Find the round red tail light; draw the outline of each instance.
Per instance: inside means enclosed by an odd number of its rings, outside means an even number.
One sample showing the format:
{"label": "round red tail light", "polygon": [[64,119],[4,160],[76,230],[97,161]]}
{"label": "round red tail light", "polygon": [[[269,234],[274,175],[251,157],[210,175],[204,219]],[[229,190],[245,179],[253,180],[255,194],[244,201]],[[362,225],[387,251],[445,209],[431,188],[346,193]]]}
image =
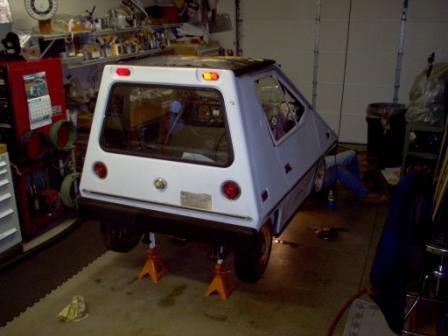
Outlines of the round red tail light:
{"label": "round red tail light", "polygon": [[97,176],[102,179],[106,178],[107,174],[107,168],[105,164],[101,162],[98,162],[94,164],[94,171]]}
{"label": "round red tail light", "polygon": [[235,182],[233,181],[227,181],[223,183],[222,187],[222,191],[225,196],[229,199],[231,200],[235,200],[240,196],[241,192],[240,186]]}

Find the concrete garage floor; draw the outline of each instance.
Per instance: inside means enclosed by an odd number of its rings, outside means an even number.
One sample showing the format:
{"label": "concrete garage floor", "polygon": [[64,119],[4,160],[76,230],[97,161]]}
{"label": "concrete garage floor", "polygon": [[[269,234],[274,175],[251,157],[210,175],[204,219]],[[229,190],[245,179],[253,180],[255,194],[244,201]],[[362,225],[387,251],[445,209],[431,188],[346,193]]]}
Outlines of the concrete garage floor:
{"label": "concrete garage floor", "polygon": [[[153,284],[148,277],[140,281],[137,276],[146,259],[146,246],[141,244],[128,254],[107,252],[27,310],[0,331],[0,335],[87,335],[148,335],[153,336],[198,335],[323,335],[342,304],[353,294],[368,283],[370,267],[388,210],[387,206],[376,206],[361,204],[343,190],[337,190],[336,209],[327,209],[324,200],[317,198],[308,200],[273,247],[271,259],[264,277],[256,284],[244,284],[232,276],[236,289],[227,301],[222,301],[216,294],[205,299],[204,294],[213,275],[213,261],[209,257],[209,246],[190,242],[184,246],[178,246],[164,238],[159,239],[158,250],[170,271],[157,284]],[[58,312],[69,303],[74,295],[84,295],[89,311],[89,317],[79,322],[60,322],[57,317]],[[332,241],[319,240],[314,234],[314,228],[332,226],[343,228],[338,237]],[[335,335],[342,335],[345,321],[341,320]],[[226,266],[232,270],[233,255],[226,258]]]}

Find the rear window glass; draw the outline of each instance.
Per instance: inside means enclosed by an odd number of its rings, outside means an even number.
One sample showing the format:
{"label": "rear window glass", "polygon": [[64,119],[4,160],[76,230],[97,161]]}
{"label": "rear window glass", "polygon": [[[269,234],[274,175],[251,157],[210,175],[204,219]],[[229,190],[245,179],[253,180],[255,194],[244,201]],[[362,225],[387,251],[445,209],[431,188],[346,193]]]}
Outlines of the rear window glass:
{"label": "rear window glass", "polygon": [[222,96],[216,89],[152,86],[141,84],[127,84],[122,83],[114,85],[111,91],[104,120],[100,141],[103,150],[141,156],[148,156],[162,159],[182,161],[222,166],[227,166],[231,164],[233,158]]}

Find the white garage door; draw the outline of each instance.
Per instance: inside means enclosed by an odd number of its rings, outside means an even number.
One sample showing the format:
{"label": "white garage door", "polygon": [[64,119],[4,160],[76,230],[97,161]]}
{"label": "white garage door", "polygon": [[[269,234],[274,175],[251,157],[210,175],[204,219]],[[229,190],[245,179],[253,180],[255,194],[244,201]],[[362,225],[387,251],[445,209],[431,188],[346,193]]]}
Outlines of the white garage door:
{"label": "white garage door", "polygon": [[[321,1],[321,15],[318,64],[317,109],[324,118],[336,131],[340,131],[340,140],[346,142],[365,143],[367,138],[366,107],[371,102],[390,101],[393,97],[394,73],[400,23],[401,3],[388,1],[356,1],[352,4],[350,26],[348,27],[348,18],[350,13],[349,0]],[[243,0],[242,5],[243,32],[242,47],[244,56],[258,56],[276,59],[308,99],[312,100],[312,92],[317,1],[313,0]],[[346,53],[348,28],[350,29],[348,45],[348,53]]]}
{"label": "white garage door", "polygon": [[[400,21],[403,5],[402,0],[321,0],[321,10],[319,30],[317,104],[317,110],[331,126],[339,133],[341,142],[366,143],[367,138],[366,107],[371,102],[391,102],[393,98],[396,62],[400,33]],[[264,57],[276,59],[311,103],[312,98],[316,21],[317,0],[241,0],[242,35],[241,44],[244,56]],[[410,2],[404,53],[400,97],[401,102],[406,103],[410,86],[417,75],[426,65],[426,57],[433,51],[438,51],[439,61],[447,60],[447,47],[441,35],[448,27],[448,19],[442,13],[447,13],[448,6],[446,1],[438,0],[429,0],[424,3]]]}

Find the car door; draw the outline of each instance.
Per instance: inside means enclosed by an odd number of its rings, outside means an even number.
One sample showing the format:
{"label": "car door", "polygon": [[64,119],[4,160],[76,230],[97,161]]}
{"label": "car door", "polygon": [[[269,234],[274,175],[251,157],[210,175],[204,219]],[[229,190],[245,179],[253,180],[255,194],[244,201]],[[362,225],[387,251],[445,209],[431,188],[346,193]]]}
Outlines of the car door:
{"label": "car door", "polygon": [[320,156],[319,149],[319,142],[316,136],[316,131],[313,119],[309,117],[310,112],[308,105],[302,98],[295,94],[294,90],[281,74],[273,70],[255,79],[256,90],[262,105],[267,123],[270,131],[270,135],[276,149],[276,153],[282,170],[281,174],[286,178],[289,190],[285,190],[282,220],[278,224],[279,232],[309,193],[310,181],[313,175],[313,166]]}

